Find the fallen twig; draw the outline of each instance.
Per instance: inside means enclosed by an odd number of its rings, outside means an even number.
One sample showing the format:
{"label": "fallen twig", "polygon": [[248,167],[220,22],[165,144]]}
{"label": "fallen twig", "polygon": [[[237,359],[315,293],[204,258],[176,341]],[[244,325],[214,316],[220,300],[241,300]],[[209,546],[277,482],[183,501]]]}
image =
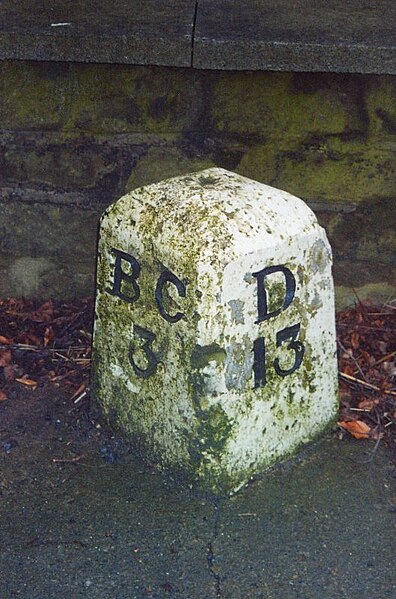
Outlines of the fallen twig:
{"label": "fallen twig", "polygon": [[374,366],[378,365],[383,362],[387,361],[391,358],[395,356],[396,356],[396,351],[393,352],[384,356],[380,359],[375,362],[374,365]]}
{"label": "fallen twig", "polygon": [[0,349],[12,349],[21,351],[48,352],[52,352],[56,351],[58,352],[81,351],[90,351],[92,346],[72,346],[65,348],[47,347],[43,347],[35,345],[23,344],[14,344],[0,344]]}
{"label": "fallen twig", "polygon": [[361,385],[365,387],[388,395],[396,396],[396,392],[395,391],[387,390],[383,390],[379,387],[363,380],[343,372],[339,372],[340,376],[345,379]]}
{"label": "fallen twig", "polygon": [[82,455],[80,455],[73,458],[68,459],[56,458],[52,458],[52,462],[55,463],[76,463],[80,461],[84,456]]}
{"label": "fallen twig", "polygon": [[[354,356],[352,352],[350,355],[348,354],[351,359],[352,359],[361,375],[365,380],[366,378],[357,360]],[[338,344],[344,352],[346,354],[348,353],[347,350],[338,338],[337,342]]]}

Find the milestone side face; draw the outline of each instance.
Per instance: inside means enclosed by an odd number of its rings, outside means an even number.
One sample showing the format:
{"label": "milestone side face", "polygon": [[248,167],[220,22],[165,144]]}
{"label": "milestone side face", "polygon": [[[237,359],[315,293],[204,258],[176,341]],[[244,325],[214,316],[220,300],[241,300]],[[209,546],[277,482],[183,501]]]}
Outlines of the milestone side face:
{"label": "milestone side face", "polygon": [[217,168],[137,190],[114,204],[103,217],[99,241],[98,282],[94,344],[94,394],[106,413],[152,458],[166,468],[182,473],[204,489],[227,493],[235,491],[255,473],[289,454],[323,430],[333,419],[337,406],[337,370],[335,352],[334,307],[330,249],[324,232],[303,202],[292,196]]}

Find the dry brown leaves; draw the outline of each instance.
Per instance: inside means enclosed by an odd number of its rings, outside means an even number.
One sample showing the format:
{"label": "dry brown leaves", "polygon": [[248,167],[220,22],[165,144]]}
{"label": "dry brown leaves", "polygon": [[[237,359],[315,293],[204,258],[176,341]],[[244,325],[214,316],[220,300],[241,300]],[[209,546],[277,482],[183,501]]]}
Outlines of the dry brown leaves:
{"label": "dry brown leaves", "polygon": [[38,302],[13,299],[2,299],[0,303],[0,401],[7,400],[7,388],[14,382],[34,390],[40,385],[48,381],[54,384],[70,388],[73,397],[78,398],[75,393],[79,389],[81,395],[87,389],[91,359],[92,300],[86,299],[72,303],[50,301]]}
{"label": "dry brown leaves", "polygon": [[[43,383],[49,381],[55,385],[61,385],[70,389],[70,397],[76,403],[88,398],[88,384],[91,361],[91,338],[93,305],[92,300],[87,299],[72,303],[47,301],[38,302],[8,299],[0,301],[0,402],[7,400],[7,387],[15,382],[33,390]],[[396,302],[380,306],[359,302],[356,306],[339,313],[337,317],[340,381],[340,411],[339,426],[357,439],[379,439],[385,436],[396,441]]]}
{"label": "dry brown leaves", "polygon": [[340,428],[359,439],[378,439],[386,437],[394,442],[396,438],[396,302],[378,306],[360,302],[356,306],[339,313],[337,317],[337,326],[340,380]]}

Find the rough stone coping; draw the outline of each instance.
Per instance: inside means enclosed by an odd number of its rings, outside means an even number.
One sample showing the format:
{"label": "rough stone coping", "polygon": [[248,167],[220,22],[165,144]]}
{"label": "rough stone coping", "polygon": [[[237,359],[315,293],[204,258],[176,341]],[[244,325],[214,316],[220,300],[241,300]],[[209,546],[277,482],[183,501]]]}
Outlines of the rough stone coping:
{"label": "rough stone coping", "polygon": [[363,3],[357,0],[314,0],[310,2],[303,0],[171,0],[121,0],[114,2],[91,0],[68,3],[53,3],[36,0],[3,0],[0,5],[0,59],[38,60],[107,63],[145,64],[206,69],[241,70],[314,71],[377,73],[396,74],[396,3],[392,0],[379,0]]}
{"label": "rough stone coping", "polygon": [[75,0],[71,2],[53,2],[46,0],[3,0],[0,4],[0,58],[47,61],[65,61],[105,63],[147,64],[186,67],[191,65],[191,54],[192,36],[195,7],[195,0],[119,0],[112,2],[105,0]]}

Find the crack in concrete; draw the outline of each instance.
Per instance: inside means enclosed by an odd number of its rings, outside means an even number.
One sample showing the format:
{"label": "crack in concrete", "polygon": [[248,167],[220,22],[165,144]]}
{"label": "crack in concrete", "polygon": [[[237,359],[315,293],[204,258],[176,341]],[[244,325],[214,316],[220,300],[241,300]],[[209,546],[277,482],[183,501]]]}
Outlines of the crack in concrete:
{"label": "crack in concrete", "polygon": [[216,599],[221,598],[221,577],[218,566],[216,564],[216,558],[214,546],[216,541],[218,537],[219,530],[220,512],[220,501],[215,499],[214,508],[214,517],[213,534],[211,539],[207,545],[207,561],[210,573],[214,580],[215,584],[215,595]]}
{"label": "crack in concrete", "polygon": [[197,19],[198,11],[198,0],[195,3],[195,4],[192,27],[191,44],[191,61],[190,66],[194,68],[194,51],[195,35],[195,31]]}

